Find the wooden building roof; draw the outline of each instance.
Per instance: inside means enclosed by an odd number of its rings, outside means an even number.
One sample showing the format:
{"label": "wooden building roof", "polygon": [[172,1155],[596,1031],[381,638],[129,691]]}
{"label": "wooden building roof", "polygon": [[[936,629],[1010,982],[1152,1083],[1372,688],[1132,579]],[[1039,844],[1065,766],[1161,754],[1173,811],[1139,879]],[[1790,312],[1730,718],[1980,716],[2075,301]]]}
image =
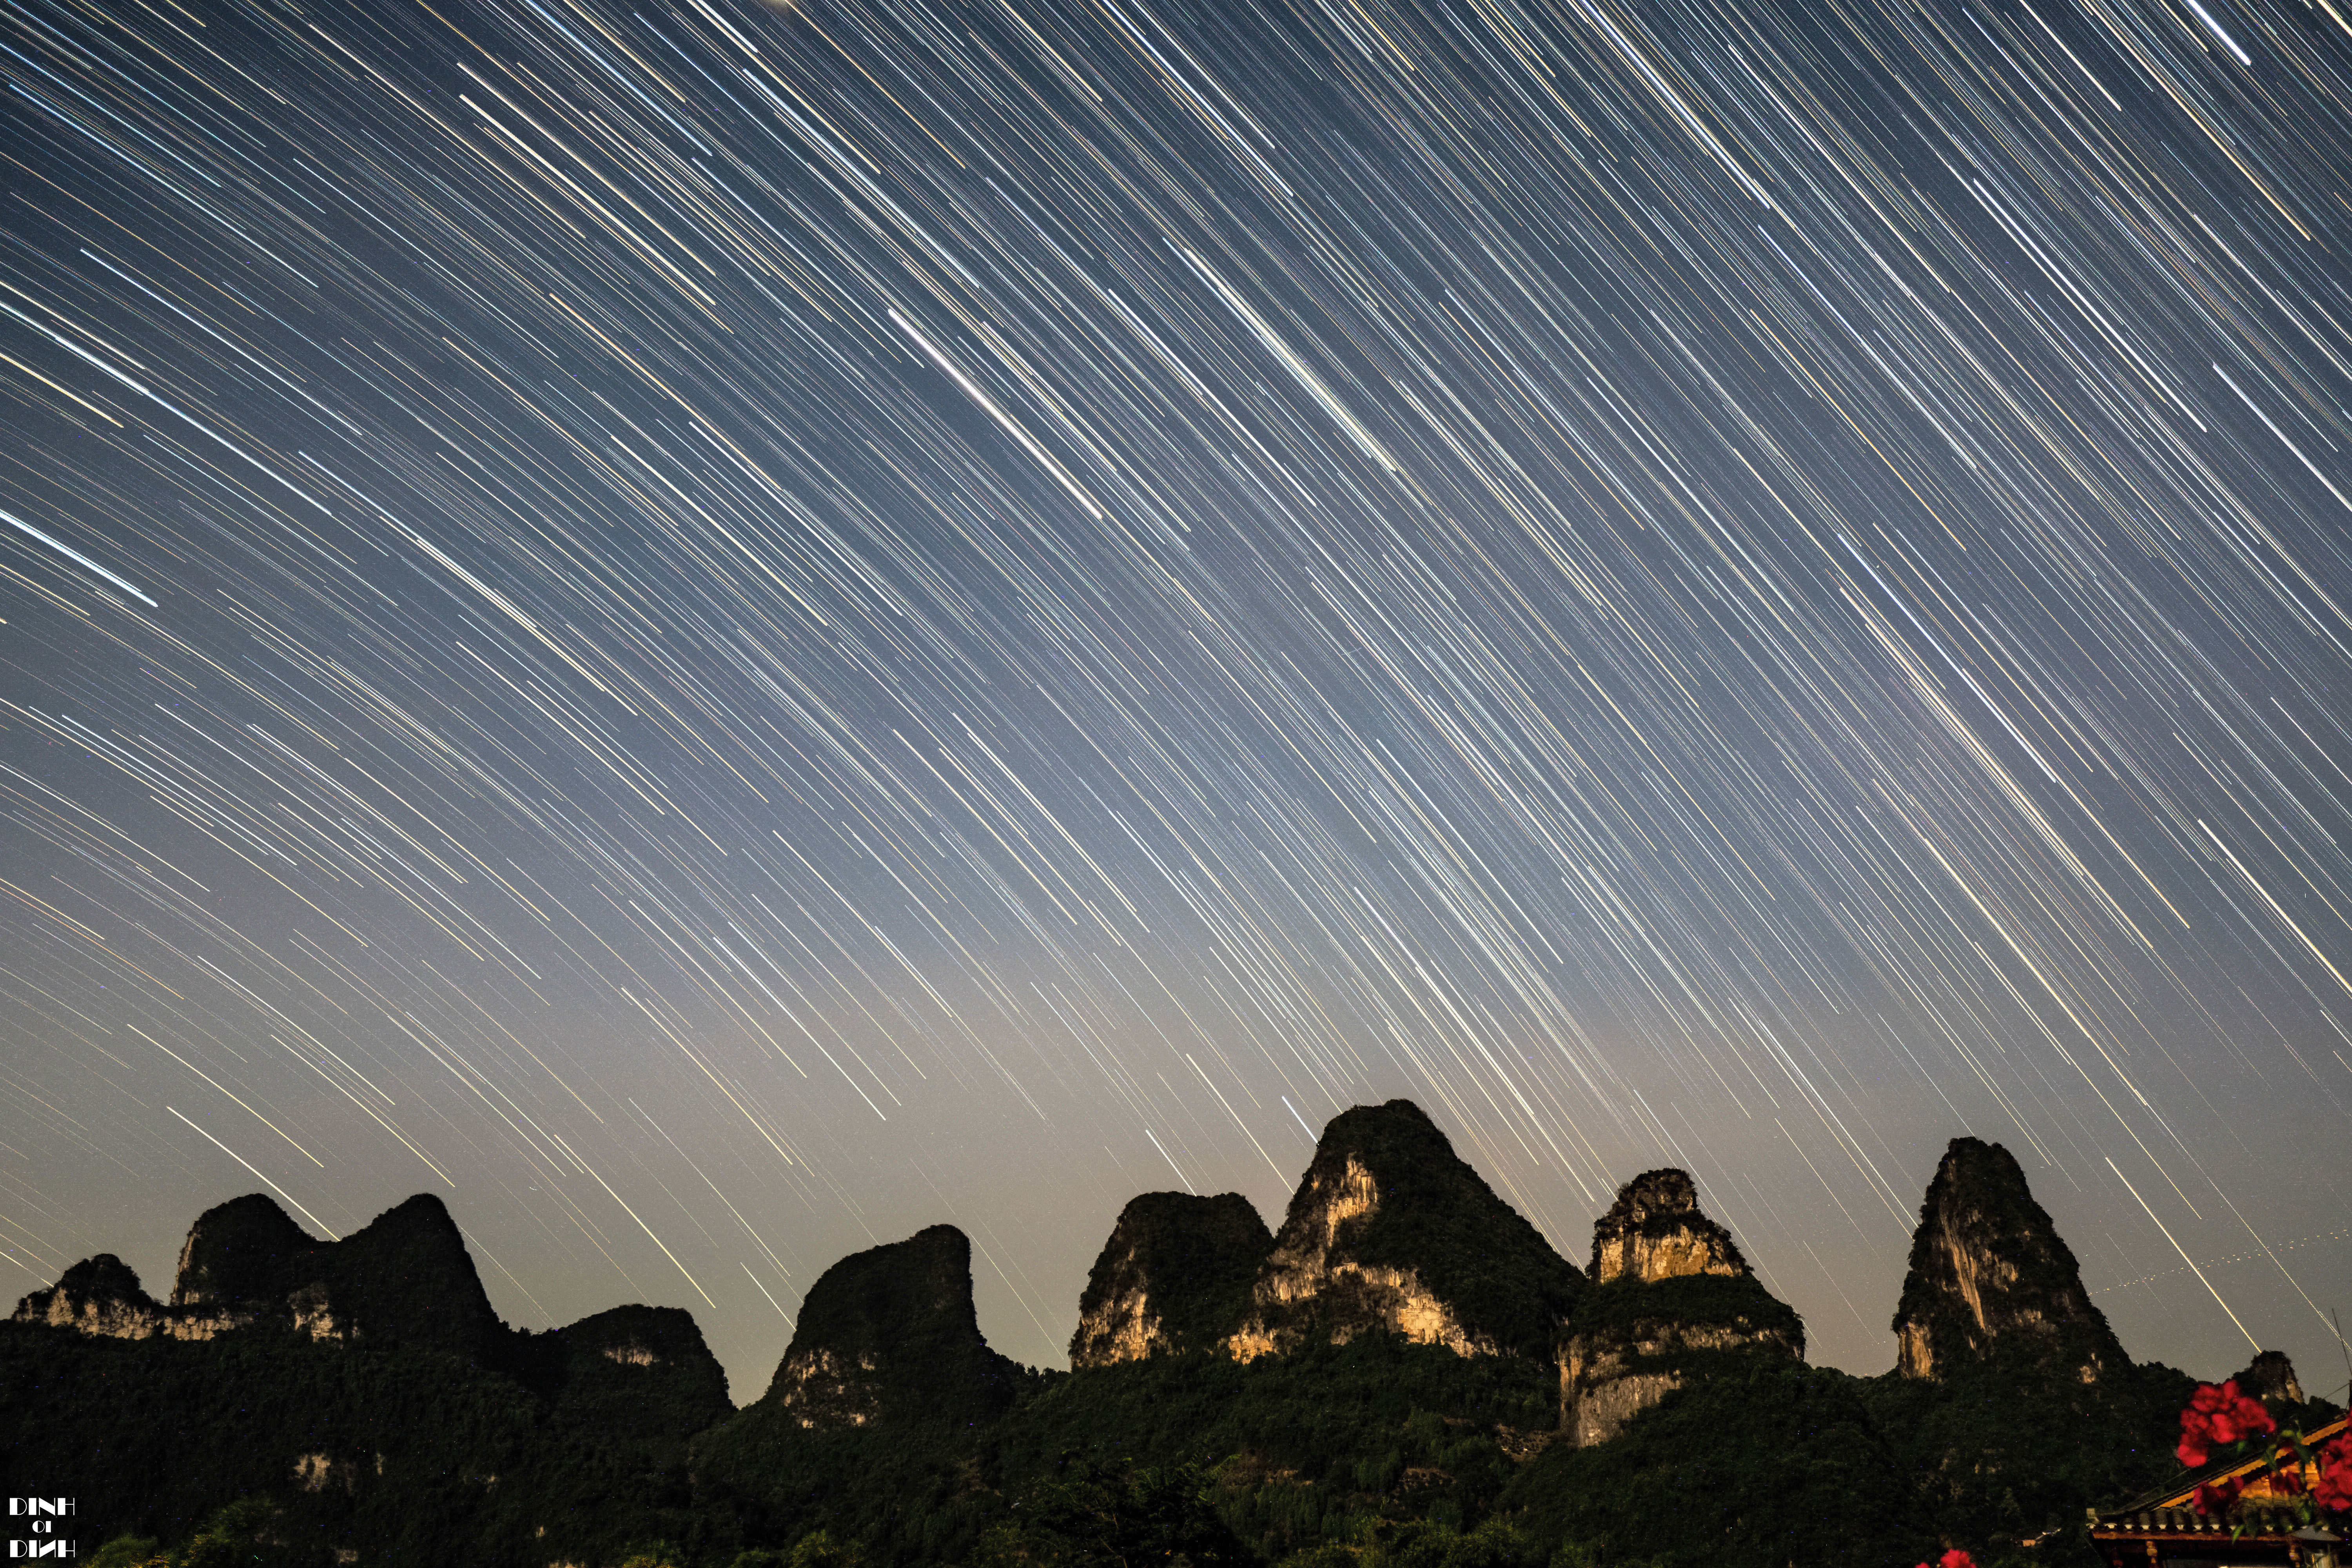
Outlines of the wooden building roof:
{"label": "wooden building roof", "polygon": [[[2116,1510],[2095,1514],[2090,1531],[2094,1545],[2112,1568],[2236,1568],[2240,1564],[2308,1564],[2314,1560],[2305,1544],[2292,1539],[2303,1523],[2295,1497],[2267,1473],[2267,1454],[2253,1459],[2213,1466]],[[2237,1523],[2199,1512],[2194,1502],[2198,1487],[2236,1479],[2243,1488]],[[2338,1419],[2305,1436],[2306,1447],[2314,1448],[2345,1433],[2352,1417]],[[2305,1463],[2301,1479],[2306,1490],[2317,1480],[2317,1466]],[[2246,1527],[2232,1539],[2237,1524]]]}

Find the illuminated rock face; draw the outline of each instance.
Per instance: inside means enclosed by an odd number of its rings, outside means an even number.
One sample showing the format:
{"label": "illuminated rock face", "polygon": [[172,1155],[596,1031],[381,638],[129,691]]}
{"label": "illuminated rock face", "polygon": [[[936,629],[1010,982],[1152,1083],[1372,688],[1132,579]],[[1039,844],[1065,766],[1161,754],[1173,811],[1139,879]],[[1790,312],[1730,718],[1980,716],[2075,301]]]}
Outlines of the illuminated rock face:
{"label": "illuminated rock face", "polygon": [[1353,1222],[1370,1221],[1380,1212],[1380,1186],[1368,1167],[1351,1152],[1335,1173],[1320,1178],[1311,1171],[1305,1188],[1309,1197],[1304,1215],[1295,1202],[1292,1217],[1305,1221],[1295,1228],[1289,1224],[1255,1283],[1251,1298],[1257,1311],[1227,1342],[1232,1354],[1244,1361],[1287,1348],[1297,1337],[1282,1330],[1285,1318],[1319,1317],[1330,1342],[1340,1344],[1367,1331],[1387,1330],[1417,1343],[1443,1344],[1463,1355],[1496,1353],[1493,1338],[1466,1331],[1451,1305],[1437,1297],[1414,1268],[1383,1267],[1350,1256],[1343,1236]]}
{"label": "illuminated rock face", "polygon": [[[71,1266],[53,1287],[24,1296],[14,1316],[16,1321],[73,1330],[91,1336],[139,1339],[163,1332],[169,1311],[146,1294],[135,1272],[111,1254],[100,1254]],[[180,1337],[208,1338],[209,1332]]]}
{"label": "illuminated rock face", "polygon": [[1367,1333],[1385,1332],[1467,1354],[1546,1355],[1583,1278],[1454,1153],[1441,1131],[1412,1102],[1395,1100],[1379,1107],[1354,1107],[1329,1122],[1252,1289],[1248,1316],[1224,1342],[1228,1352],[1244,1361],[1319,1341],[1340,1343]]}
{"label": "illuminated rock face", "polygon": [[2075,1258],[2032,1195],[2016,1161],[2004,1148],[1971,1138],[1953,1139],[1926,1194],[1902,1296],[1892,1325],[1897,1337],[1898,1370],[1906,1377],[1942,1381],[1961,1367],[1996,1357],[2025,1357],[2053,1373],[2091,1384],[2111,1369],[2129,1364],[2103,1315],[2087,1299]]}
{"label": "illuminated rock face", "polygon": [[971,1289],[970,1240],[952,1226],[934,1226],[903,1241],[851,1255],[830,1267],[809,1289],[786,1352],[762,1401],[798,1427],[832,1430],[878,1425],[962,1424],[998,1414],[1009,1406],[1019,1386],[1020,1368],[988,1347],[978,1327]]}
{"label": "illuminated rock face", "polygon": [[1614,1437],[1633,1416],[1654,1405],[1695,1376],[1692,1363],[1713,1352],[1764,1353],[1801,1360],[1802,1332],[1779,1324],[1692,1324],[1663,1320],[1646,1321],[1631,1331],[1571,1335],[1564,1341],[1560,1362],[1562,1396],[1561,1430],[1574,1447],[1591,1447]]}
{"label": "illuminated rock face", "polygon": [[1699,1212],[1695,1183],[1681,1170],[1661,1169],[1640,1174],[1622,1188],[1611,1210],[1596,1224],[1591,1273],[1595,1285],[1626,1278],[1652,1284],[1666,1279],[1696,1275],[1744,1278],[1750,1272],[1729,1233]]}
{"label": "illuminated rock face", "polygon": [[410,1198],[343,1241],[321,1242],[303,1232],[267,1195],[252,1194],[216,1206],[198,1217],[184,1242],[168,1305],[148,1297],[132,1271],[109,1254],[77,1263],[52,1289],[24,1298],[16,1318],[100,1336],[203,1340],[251,1325],[278,1325],[321,1342],[430,1346],[488,1365],[503,1357],[510,1335],[489,1304],[457,1227],[440,1201],[427,1194]]}
{"label": "illuminated rock face", "polygon": [[1696,1184],[1682,1170],[1662,1169],[1643,1173],[1625,1184],[1610,1210],[1595,1224],[1591,1267],[1593,1284],[1559,1344],[1561,1430],[1574,1446],[1587,1447],[1610,1440],[1636,1415],[1734,1354],[1802,1359],[1801,1322],[1755,1279],[1729,1232],[1699,1211]]}
{"label": "illuminated rock face", "polygon": [[1274,1240],[1254,1206],[1237,1193],[1204,1197],[1174,1192],[1139,1194],[1123,1209],[1089,1276],[1069,1352],[1073,1370],[1213,1347],[1237,1329],[1248,1307],[1251,1285]]}
{"label": "illuminated rock face", "polygon": [[2256,1354],[2247,1368],[2236,1373],[2232,1379],[2242,1393],[2259,1399],[2299,1405],[2305,1403],[2305,1396],[2290,1358],[2283,1352],[2263,1351]]}

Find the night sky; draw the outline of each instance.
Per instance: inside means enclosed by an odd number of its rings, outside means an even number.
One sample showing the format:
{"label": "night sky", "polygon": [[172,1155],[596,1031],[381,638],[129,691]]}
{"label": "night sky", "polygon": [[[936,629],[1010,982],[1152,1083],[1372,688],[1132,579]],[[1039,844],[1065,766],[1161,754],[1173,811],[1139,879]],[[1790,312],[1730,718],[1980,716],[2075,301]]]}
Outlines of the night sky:
{"label": "night sky", "polygon": [[2352,4],[2345,0],[9,0],[0,37],[0,1234],[15,1297],[104,1249],[165,1291],[181,1235],[205,1205],[268,1190],[315,1234],[345,1234],[418,1190],[448,1203],[504,1315],[534,1329],[636,1299],[690,1308],[747,1401],[766,1385],[802,1294],[835,1258],[945,1220],[970,1233],[983,1331],[1019,1360],[1060,1366],[1087,1264],[1134,1193],[1241,1190],[1275,1223],[1325,1121],[1346,1105],[1407,1096],[1572,1260],[1620,1182],[1684,1165],[1831,1365],[1879,1373],[1921,1189],[1956,1133],[2012,1148],[2131,1352],[2212,1377],[2284,1347],[2315,1393],[2345,1381],[2328,1309],[2352,1306]]}

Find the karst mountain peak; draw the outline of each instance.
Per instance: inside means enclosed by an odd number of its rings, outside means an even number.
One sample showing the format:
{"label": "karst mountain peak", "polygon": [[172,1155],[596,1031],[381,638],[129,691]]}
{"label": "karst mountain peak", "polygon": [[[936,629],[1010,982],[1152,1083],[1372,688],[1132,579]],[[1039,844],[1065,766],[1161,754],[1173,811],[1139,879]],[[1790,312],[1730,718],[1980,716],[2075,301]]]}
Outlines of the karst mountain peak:
{"label": "karst mountain peak", "polygon": [[836,1261],[809,1288],[785,1353],[759,1407],[772,1407],[803,1429],[902,1426],[911,1421],[971,1422],[1008,1409],[1017,1393],[1023,1369],[988,1346],[979,1328],[972,1293],[970,1240],[961,1230],[945,1224],[928,1226],[904,1240],[867,1249]]}
{"label": "karst mountain peak", "polygon": [[1560,1427],[1566,1439],[1582,1447],[1607,1442],[1634,1416],[1688,1383],[1755,1354],[1801,1362],[1805,1342],[1801,1320],[1756,1279],[1728,1230],[1700,1211],[1696,1184],[1684,1170],[1666,1168],[1643,1173],[1627,1183],[1594,1226],[1591,1264],[1594,1288],[1566,1326],[1559,1343]]}
{"label": "karst mountain peak", "polygon": [[1255,1208],[1238,1193],[1205,1197],[1185,1193],[1156,1192],[1138,1195],[1122,1209],[1088,1276],[1068,1352],[1073,1370],[1215,1347],[1235,1330],[1249,1304],[1252,1286],[1275,1241]]}
{"label": "karst mountain peak", "polygon": [[1394,1100],[1342,1111],[1328,1124],[1251,1289],[1249,1314],[1224,1342],[1238,1360],[1284,1352],[1311,1340],[1342,1342],[1363,1332],[1390,1331],[1413,1342],[1443,1344],[1463,1354],[1544,1355],[1585,1283],[1580,1270],[1558,1255],[1533,1225],[1497,1196],[1416,1104]]}
{"label": "karst mountain peak", "polygon": [[[429,1513],[438,1531],[383,1560],[439,1563],[447,1529],[471,1531],[472,1558],[518,1568],[607,1562],[625,1533],[782,1546],[810,1538],[874,1542],[888,1568],[981,1562],[981,1535],[1048,1519],[1175,1508],[1199,1562],[1268,1562],[1324,1540],[1327,1517],[1374,1536],[1441,1502],[1573,1544],[1579,1519],[1677,1565],[1676,1530],[1717,1542],[1708,1564],[1839,1560],[1848,1540],[1875,1541],[1874,1562],[1931,1557],[1889,1500],[1924,1476],[1909,1506],[1984,1539],[2014,1517],[2016,1543],[2171,1473],[2171,1421],[2196,1380],[2125,1355],[2017,1161],[1997,1143],[1954,1138],[1926,1192],[1895,1327],[1895,1370],[1870,1379],[1806,1363],[1804,1322],[1771,1291],[1690,1172],[1664,1166],[1631,1176],[1593,1222],[1587,1268],[1571,1264],[1468,1163],[1420,1107],[1400,1099],[1342,1110],[1327,1123],[1276,1229],[1240,1194],[1141,1193],[1119,1207],[1079,1297],[1067,1372],[1025,1368],[989,1346],[974,1309],[971,1239],[946,1223],[841,1258],[811,1283],[765,1393],[738,1410],[689,1311],[625,1304],[540,1334],[512,1331],[491,1310],[458,1224],[437,1196],[411,1197],[342,1240],[319,1240],[261,1194],[215,1205],[192,1225],[165,1301],[110,1253],[77,1262],[0,1328],[0,1399],[35,1429],[90,1429],[89,1495],[133,1500],[123,1521],[150,1527],[231,1484],[352,1552]],[[2308,1426],[2334,1411],[2309,1400],[2286,1357],[2264,1352],[2234,1375],[2241,1391]],[[195,1445],[142,1393],[110,1424],[104,1400],[160,1388],[237,1443]],[[2084,1469],[2055,1447],[2020,1469],[2018,1431],[2094,1435],[2101,1458]],[[1766,1516],[1795,1556],[1740,1554]],[[1694,1463],[1711,1478],[1707,1495],[1655,1489]],[[1801,1500],[1855,1479],[1825,1511]]]}
{"label": "karst mountain peak", "polygon": [[1992,1360],[2024,1359],[2087,1384],[2128,1361],[2105,1319],[2083,1287],[2076,1258],[2032,1194],[2017,1159],[2003,1146],[1964,1136],[1951,1140],[1926,1192],[1893,1326],[1898,1341],[1898,1370],[1905,1377],[1929,1380],[1949,1377],[1957,1368]]}

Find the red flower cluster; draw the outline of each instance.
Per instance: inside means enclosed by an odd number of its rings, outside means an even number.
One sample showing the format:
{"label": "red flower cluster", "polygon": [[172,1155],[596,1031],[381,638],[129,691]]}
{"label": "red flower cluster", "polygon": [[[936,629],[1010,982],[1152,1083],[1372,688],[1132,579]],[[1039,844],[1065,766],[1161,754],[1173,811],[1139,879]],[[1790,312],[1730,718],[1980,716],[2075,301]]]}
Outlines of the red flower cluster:
{"label": "red flower cluster", "polygon": [[2195,1492],[2195,1507],[2201,1515],[2217,1516],[2226,1514],[2242,1491],[2242,1483],[2232,1478],[2217,1483],[2198,1486]]}
{"label": "red flower cluster", "polygon": [[2276,1424],[2259,1401],[2240,1392],[2234,1379],[2221,1385],[2200,1384],[2179,1417],[2182,1434],[2175,1452],[2185,1468],[2197,1468],[2210,1462],[2210,1447],[2229,1445],[2247,1436],[2265,1436],[2276,1431]]}
{"label": "red flower cluster", "polygon": [[2311,1495],[2320,1507],[2330,1511],[2352,1511],[2352,1431],[2315,1450],[2314,1457],[2318,1462],[2319,1475]]}
{"label": "red flower cluster", "polygon": [[[1937,1568],[1978,1568],[1971,1556],[1961,1549],[1954,1548],[1946,1551],[1938,1561]],[[1921,1563],[1916,1568],[1929,1568],[1928,1564]],[[2352,1475],[2347,1475],[2347,1479],[2352,1479]]]}

